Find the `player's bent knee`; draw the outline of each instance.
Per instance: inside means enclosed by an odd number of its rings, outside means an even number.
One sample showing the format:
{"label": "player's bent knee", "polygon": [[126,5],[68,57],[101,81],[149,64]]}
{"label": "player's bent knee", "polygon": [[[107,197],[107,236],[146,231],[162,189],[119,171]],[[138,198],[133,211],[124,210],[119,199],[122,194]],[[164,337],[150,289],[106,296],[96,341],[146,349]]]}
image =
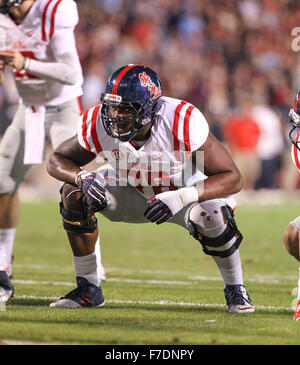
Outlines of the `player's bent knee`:
{"label": "player's bent knee", "polygon": [[65,209],[74,210],[79,210],[79,211],[83,209],[83,205],[82,200],[83,194],[81,190],[77,187],[74,187],[73,185],[65,183],[61,188],[60,190],[62,203]]}
{"label": "player's bent knee", "polygon": [[283,237],[283,241],[287,250],[290,255],[294,257],[299,261],[300,261],[299,254],[299,233],[297,229],[291,224],[289,224],[285,230],[284,233]]}
{"label": "player's bent knee", "polygon": [[14,194],[17,188],[17,184],[15,180],[12,177],[8,176],[0,176],[0,195],[5,194]]}
{"label": "player's bent knee", "polygon": [[232,209],[227,205],[206,205],[202,203],[194,206],[190,209],[188,217],[188,228],[192,236],[201,243],[204,253],[213,256],[218,256],[222,258],[230,256],[237,250],[242,241],[243,237],[236,225]]}
{"label": "player's bent knee", "polygon": [[86,201],[81,190],[69,184],[64,184],[60,190],[62,199],[60,203],[60,214],[62,215],[63,225],[64,229],[69,232],[86,233],[93,233],[97,228],[97,219],[93,211]]}

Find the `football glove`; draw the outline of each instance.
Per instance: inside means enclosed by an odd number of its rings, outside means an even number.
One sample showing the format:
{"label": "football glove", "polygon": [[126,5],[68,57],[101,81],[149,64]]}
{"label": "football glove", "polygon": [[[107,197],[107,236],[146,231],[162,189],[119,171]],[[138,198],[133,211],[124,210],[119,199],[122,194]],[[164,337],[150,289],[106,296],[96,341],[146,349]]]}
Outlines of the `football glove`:
{"label": "football glove", "polygon": [[75,180],[76,183],[82,191],[86,200],[87,204],[93,206],[94,212],[99,211],[103,209],[107,206],[106,192],[107,190],[103,187],[107,184],[105,178],[101,174],[94,172],[81,171],[77,176]]}
{"label": "football glove", "polygon": [[173,191],[169,191],[158,194],[153,198],[146,202],[151,205],[144,211],[144,216],[152,222],[156,222],[156,224],[160,224],[170,219],[171,218],[188,204],[194,202],[198,201],[199,195],[198,191],[195,187],[183,188]]}

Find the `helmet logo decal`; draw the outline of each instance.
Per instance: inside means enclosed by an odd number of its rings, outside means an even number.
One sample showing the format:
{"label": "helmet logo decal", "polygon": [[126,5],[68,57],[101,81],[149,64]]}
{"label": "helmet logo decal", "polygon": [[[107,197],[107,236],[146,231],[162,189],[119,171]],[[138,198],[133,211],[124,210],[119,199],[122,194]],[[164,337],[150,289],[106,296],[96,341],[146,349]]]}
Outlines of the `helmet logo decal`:
{"label": "helmet logo decal", "polygon": [[160,96],[161,96],[162,92],[161,93],[161,88],[156,86],[152,81],[150,77],[145,72],[141,73],[139,75],[140,82],[143,87],[148,87],[148,90],[150,91],[151,97],[153,94],[154,98],[156,98]]}

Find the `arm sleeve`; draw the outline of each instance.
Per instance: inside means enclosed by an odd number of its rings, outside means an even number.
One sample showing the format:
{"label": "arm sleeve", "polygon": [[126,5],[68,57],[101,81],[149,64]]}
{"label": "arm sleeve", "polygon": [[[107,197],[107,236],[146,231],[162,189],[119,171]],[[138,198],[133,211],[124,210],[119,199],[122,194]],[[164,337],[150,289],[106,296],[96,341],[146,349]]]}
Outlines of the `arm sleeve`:
{"label": "arm sleeve", "polygon": [[72,85],[77,83],[82,77],[82,72],[77,52],[74,32],[74,28],[78,21],[78,16],[76,4],[72,1],[67,1],[59,4],[55,17],[55,25],[54,32],[50,40],[49,47],[51,47],[55,62],[44,62],[31,59],[29,64],[28,71],[34,75],[44,78],[54,80],[66,84]]}

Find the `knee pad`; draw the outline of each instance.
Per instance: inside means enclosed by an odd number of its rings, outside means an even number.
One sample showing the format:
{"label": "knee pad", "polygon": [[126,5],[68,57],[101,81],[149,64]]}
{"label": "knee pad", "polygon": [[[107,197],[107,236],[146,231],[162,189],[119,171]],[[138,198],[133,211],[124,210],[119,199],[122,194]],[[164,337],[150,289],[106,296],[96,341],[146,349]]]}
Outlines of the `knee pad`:
{"label": "knee pad", "polygon": [[232,255],[238,248],[242,241],[243,237],[236,225],[232,208],[227,205],[221,205],[220,203],[212,202],[205,202],[194,206],[189,210],[187,225],[191,235],[202,244],[204,253],[213,256],[218,256],[222,258]]}
{"label": "knee pad", "polygon": [[[66,209],[62,201],[59,203],[60,209],[60,214],[62,215],[63,225],[64,229],[69,232],[86,233],[93,233],[97,228],[97,219],[92,208],[87,202],[84,196],[81,199],[81,204],[82,210]],[[66,199],[71,198],[72,194],[80,191],[76,189],[70,192],[65,198]],[[63,185],[60,191],[61,195],[63,192]]]}
{"label": "knee pad", "polygon": [[0,175],[0,194],[14,194],[17,189],[17,184],[15,180],[10,176],[6,176],[2,175],[1,177]]}

